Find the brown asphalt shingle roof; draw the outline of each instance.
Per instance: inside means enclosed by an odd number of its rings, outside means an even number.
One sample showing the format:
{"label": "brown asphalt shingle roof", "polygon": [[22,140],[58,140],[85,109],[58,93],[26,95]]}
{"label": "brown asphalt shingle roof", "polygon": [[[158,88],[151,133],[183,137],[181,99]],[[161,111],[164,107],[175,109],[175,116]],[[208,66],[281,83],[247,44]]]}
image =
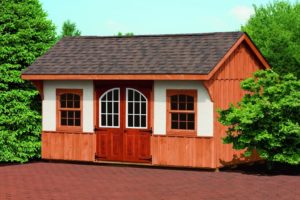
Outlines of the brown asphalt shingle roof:
{"label": "brown asphalt shingle roof", "polygon": [[23,72],[23,74],[208,74],[242,35],[242,32],[220,32],[218,33],[188,34],[162,35],[147,35],[124,37],[111,36],[107,37],[82,36],[78,37],[66,37],[61,40],[45,54],[37,59],[34,63]]}

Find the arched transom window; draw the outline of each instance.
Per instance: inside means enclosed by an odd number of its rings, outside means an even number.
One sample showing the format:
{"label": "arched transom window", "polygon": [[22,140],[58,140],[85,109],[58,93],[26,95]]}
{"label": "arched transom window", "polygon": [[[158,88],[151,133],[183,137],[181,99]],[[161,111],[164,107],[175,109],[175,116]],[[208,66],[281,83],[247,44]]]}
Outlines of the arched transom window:
{"label": "arched transom window", "polygon": [[126,121],[126,127],[129,128],[147,128],[147,99],[142,93],[137,90],[131,88],[127,88],[126,91],[126,102],[127,100],[126,113],[127,116]]}
{"label": "arched transom window", "polygon": [[120,121],[120,88],[114,88],[109,90],[103,94],[102,95],[99,100],[100,110],[100,122],[99,120],[100,127],[119,127]]}

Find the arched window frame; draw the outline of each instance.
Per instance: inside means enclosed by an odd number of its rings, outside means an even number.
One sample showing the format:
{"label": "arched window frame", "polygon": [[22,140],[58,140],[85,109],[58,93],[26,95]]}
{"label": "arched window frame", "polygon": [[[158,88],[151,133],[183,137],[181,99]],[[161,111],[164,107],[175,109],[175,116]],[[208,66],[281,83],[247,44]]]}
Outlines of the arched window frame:
{"label": "arched window frame", "polygon": [[[190,136],[188,135],[195,136],[197,133],[197,90],[175,90],[171,89],[173,90],[167,90],[167,113],[166,119],[167,119],[166,123],[167,129],[167,134],[170,135],[177,135]],[[172,122],[171,115],[173,113],[180,113],[187,114],[191,113],[194,114],[194,128],[193,130],[185,129],[179,129],[181,128],[176,129],[172,129],[171,124],[172,126]],[[193,106],[193,110],[172,110],[171,107],[171,96],[175,96],[173,95],[183,95],[192,96],[194,100]]]}
{"label": "arched window frame", "polygon": [[[82,132],[83,124],[83,90],[81,89],[56,89],[56,129],[57,131],[72,132]],[[63,111],[80,111],[80,124],[79,126],[73,125],[72,126],[68,125],[62,125],[61,122],[61,112]],[[66,107],[66,108],[61,107],[61,96],[64,94],[72,94],[77,95],[81,98],[79,99],[80,103],[80,108],[70,108]]]}
{"label": "arched window frame", "polygon": [[[119,128],[120,126],[120,117],[121,119],[120,112],[120,88],[116,87],[117,88],[112,88],[104,92],[99,98],[99,127],[104,128]],[[106,95],[106,99],[109,92],[113,92],[115,90],[119,91],[118,92],[118,101],[112,100],[112,104],[114,102],[118,102],[118,114],[117,112],[118,118],[118,126],[113,126],[115,125],[110,126],[106,125],[102,125],[102,121],[101,123],[102,118],[101,118],[103,113],[102,112],[102,100]],[[107,121],[107,115],[110,113],[107,113],[107,102],[106,103],[106,114],[105,112],[106,118],[106,123]],[[113,109],[112,107],[112,111],[111,115],[114,115]],[[108,101],[107,99],[105,100]],[[113,121],[113,116],[112,119]]]}
{"label": "arched window frame", "polygon": [[[136,89],[132,88],[126,88],[126,128],[135,129],[147,129],[148,125],[148,100],[146,96],[143,93]],[[130,101],[128,99],[128,94],[130,90],[131,90],[138,93],[140,95],[145,99],[146,109],[145,114],[142,114],[141,111],[141,106],[142,100],[138,101],[140,103],[140,114],[139,112],[140,118],[140,126],[136,127],[138,126],[132,125],[134,126],[128,126],[128,118],[129,116],[128,109]],[[141,126],[141,116],[145,116],[146,120],[145,126]],[[138,102],[134,100],[133,103],[136,102]],[[132,114],[135,115],[137,114]],[[133,123],[134,124],[134,120]]]}

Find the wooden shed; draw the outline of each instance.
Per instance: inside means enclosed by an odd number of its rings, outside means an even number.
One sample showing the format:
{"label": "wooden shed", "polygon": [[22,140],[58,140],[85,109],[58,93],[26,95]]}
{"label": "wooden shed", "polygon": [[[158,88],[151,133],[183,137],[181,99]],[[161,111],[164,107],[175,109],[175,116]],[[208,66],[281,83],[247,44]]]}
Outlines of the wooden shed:
{"label": "wooden shed", "polygon": [[256,70],[269,68],[268,64],[249,37],[244,32],[220,32],[216,33],[159,35],[145,35],[118,37],[117,36],[101,37],[82,36],[78,37],[66,37],[61,40],[22,73],[22,78],[33,82],[40,92],[42,99],[42,159],[87,161],[148,163],[150,165],[213,168],[218,168],[225,165],[243,162],[256,158],[244,158],[241,151],[233,150],[231,145],[223,144],[221,139],[225,134],[226,128],[218,122],[217,108],[227,108],[229,104],[238,102],[244,93],[240,88],[240,82],[244,79],[251,76]]}

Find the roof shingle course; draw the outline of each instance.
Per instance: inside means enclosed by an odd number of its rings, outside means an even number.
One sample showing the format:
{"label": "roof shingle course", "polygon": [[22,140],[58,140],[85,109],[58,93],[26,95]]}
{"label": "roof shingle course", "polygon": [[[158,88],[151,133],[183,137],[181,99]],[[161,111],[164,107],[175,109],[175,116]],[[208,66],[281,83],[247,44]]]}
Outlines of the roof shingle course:
{"label": "roof shingle course", "polygon": [[193,34],[157,35],[152,35],[121,37],[106,36],[106,37],[85,36],[75,37],[66,37],[61,40],[23,72],[23,74],[208,74],[242,35],[242,32],[221,32],[217,33]]}

